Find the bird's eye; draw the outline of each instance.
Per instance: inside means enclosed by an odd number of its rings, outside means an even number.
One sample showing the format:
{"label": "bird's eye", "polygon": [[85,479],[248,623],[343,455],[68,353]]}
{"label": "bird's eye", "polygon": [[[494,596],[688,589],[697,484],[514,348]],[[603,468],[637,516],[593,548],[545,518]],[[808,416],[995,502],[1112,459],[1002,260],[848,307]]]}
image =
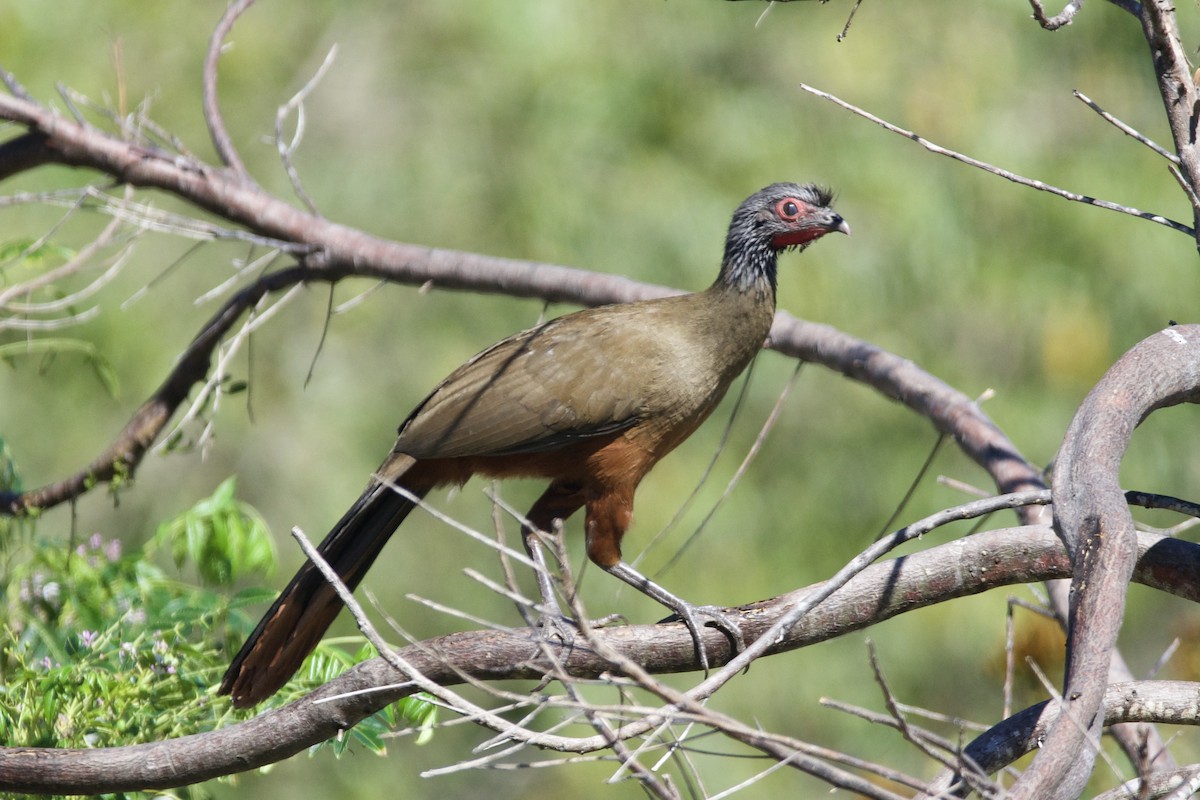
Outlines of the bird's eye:
{"label": "bird's eye", "polygon": [[789,222],[794,222],[801,216],[802,206],[797,200],[789,198],[778,202],[775,209],[778,216],[783,220]]}

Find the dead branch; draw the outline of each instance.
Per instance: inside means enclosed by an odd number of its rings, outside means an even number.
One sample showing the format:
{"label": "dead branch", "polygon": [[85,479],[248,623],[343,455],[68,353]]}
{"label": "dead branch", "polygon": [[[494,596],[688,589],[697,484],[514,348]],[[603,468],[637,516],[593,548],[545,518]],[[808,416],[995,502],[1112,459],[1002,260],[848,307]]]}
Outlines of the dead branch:
{"label": "dead branch", "polygon": [[1033,16],[1044,29],[1054,31],[1071,23],[1078,12],[1082,10],[1083,0],[1071,0],[1060,13],[1051,17],[1047,16],[1043,4],[1038,0],[1029,0],[1033,11]]}
{"label": "dead branch", "polygon": [[801,83],[800,88],[809,93],[833,103],[882,127],[886,130],[912,140],[930,152],[947,157],[1026,187],[1049,193],[1067,200],[1138,217],[1167,227],[1195,238],[1197,229],[1160,215],[1147,212],[1131,207],[1081,194],[1057,187],[1036,179],[1032,179],[934,143],[915,133],[889,122],[831,94]]}
{"label": "dead branch", "polygon": [[1111,368],[1084,401],[1071,424],[1056,463],[1054,482],[1055,524],[1075,564],[1071,590],[1067,669],[1064,681],[1066,711],[1052,729],[1030,767],[1013,788],[1014,798],[1077,798],[1090,775],[1103,717],[1103,703],[1112,653],[1123,616],[1126,589],[1137,554],[1133,523],[1119,485],[1119,464],[1135,427],[1152,411],[1179,403],[1200,401],[1200,325],[1187,325],[1165,329],[1136,345]]}
{"label": "dead branch", "polygon": [[[1104,714],[1101,722],[1104,726],[1133,722],[1166,722],[1183,725],[1200,724],[1200,684],[1180,681],[1138,681],[1109,685],[1104,692]],[[1044,701],[1015,714],[972,741],[963,752],[986,772],[994,772],[1042,746],[1051,730],[1062,717],[1062,704],[1055,701]],[[927,800],[936,797],[960,797],[966,795],[955,789],[960,777],[952,771],[940,774],[917,800]]]}
{"label": "dead branch", "polygon": [[241,159],[228,133],[219,107],[217,87],[219,58],[224,48],[226,38],[239,17],[253,4],[253,0],[238,0],[229,6],[216,27],[210,39],[203,67],[203,103],[204,115],[214,147],[220,159],[240,180],[252,182],[252,178]]}
{"label": "dead branch", "polygon": [[[417,689],[381,657],[359,664],[305,699],[223,730],[144,745],[84,750],[0,748],[0,792],[94,793],[178,786],[273,763],[346,730],[362,719]],[[1070,575],[1070,562],[1060,541],[1048,527],[1024,527],[980,533],[909,556],[870,566],[804,618],[767,652],[785,652],[849,633],[916,609],[1001,586],[1061,578]],[[455,633],[402,648],[396,653],[426,680],[445,687],[468,681],[539,680],[551,669],[560,669],[575,679],[594,679],[612,672],[613,663],[592,648],[546,643],[528,629]],[[698,669],[690,634],[681,623],[604,628],[595,630],[595,638],[646,673],[658,674]],[[1200,602],[1200,545],[1148,534],[1139,534],[1134,580]],[[822,588],[820,584],[734,610],[749,642],[762,635],[798,598]],[[580,738],[541,734],[537,745],[558,752],[590,752],[607,747],[608,737],[595,736]],[[705,646],[713,660],[729,660],[728,640],[718,631],[704,628]],[[1135,713],[1112,707],[1110,721],[1123,721],[1122,712],[1137,720],[1178,721],[1167,713],[1156,717],[1148,701]],[[636,728],[617,732],[627,738],[655,727],[653,715]],[[553,663],[542,652],[542,646],[553,650]],[[666,709],[655,714],[683,713]]]}
{"label": "dead branch", "polygon": [[1185,185],[1193,190],[1188,193],[1195,219],[1200,220],[1200,206],[1196,191],[1200,184],[1200,145],[1196,140],[1197,110],[1200,99],[1179,30],[1174,3],[1169,0],[1145,0],[1140,6],[1140,19],[1169,124]]}

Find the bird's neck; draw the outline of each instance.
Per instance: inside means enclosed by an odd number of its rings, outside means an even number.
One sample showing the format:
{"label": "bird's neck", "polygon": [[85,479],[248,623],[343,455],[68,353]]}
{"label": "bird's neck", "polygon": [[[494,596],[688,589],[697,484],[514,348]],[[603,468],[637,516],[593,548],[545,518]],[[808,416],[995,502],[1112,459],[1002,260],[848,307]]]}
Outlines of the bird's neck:
{"label": "bird's neck", "polygon": [[741,294],[754,296],[763,301],[768,301],[774,307],[776,292],[776,273],[777,251],[766,245],[755,245],[742,242],[732,241],[728,243],[720,272],[712,288],[733,291]]}

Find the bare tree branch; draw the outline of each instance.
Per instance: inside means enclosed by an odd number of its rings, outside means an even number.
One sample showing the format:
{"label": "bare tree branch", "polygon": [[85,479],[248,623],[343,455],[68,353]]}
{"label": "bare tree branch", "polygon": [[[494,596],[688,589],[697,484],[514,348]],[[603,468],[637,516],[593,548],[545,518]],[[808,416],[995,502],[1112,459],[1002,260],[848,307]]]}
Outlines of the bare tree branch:
{"label": "bare tree branch", "polygon": [[[222,730],[153,744],[83,750],[0,748],[0,792],[92,793],[177,786],[272,763],[329,738],[417,688],[380,657],[357,665],[305,699]],[[797,623],[768,653],[784,652],[856,631],[903,613],[1000,586],[1067,577],[1071,566],[1061,542],[1048,527],[1024,527],[984,532],[868,568]],[[403,648],[396,654],[428,681],[447,687],[464,681],[539,680],[549,669],[561,669],[574,678],[598,678],[613,669],[611,661],[588,647],[540,643],[551,648],[555,661],[548,661],[534,632],[524,628],[506,631],[480,631],[452,634]],[[595,637],[649,674],[697,670],[690,632],[680,623],[613,627],[594,630]],[[1136,581],[1200,602],[1200,545],[1148,534],[1139,534]],[[817,585],[735,609],[748,642],[762,636],[797,598],[822,589]],[[1175,704],[1154,705],[1157,694],[1143,692],[1133,712],[1110,707],[1110,722],[1131,719],[1178,722]],[[606,747],[606,737],[569,738],[544,735],[541,747],[585,753]],[[728,641],[718,630],[702,629],[710,656],[728,659]]]}
{"label": "bare tree branch", "polygon": [[225,39],[240,16],[253,4],[254,0],[237,0],[229,5],[210,38],[203,67],[203,102],[204,116],[215,149],[222,162],[241,180],[252,183],[253,181],[227,131],[219,106],[217,89],[219,60],[225,45]]}
{"label": "bare tree branch", "polygon": [[[1166,113],[1179,159],[1179,168],[1192,191],[1188,193],[1195,220],[1200,220],[1200,201],[1195,190],[1200,186],[1200,145],[1197,141],[1197,107],[1200,100],[1178,27],[1174,3],[1169,0],[1146,0],[1141,4],[1140,18]],[[1200,221],[1194,224],[1200,229]]]}
{"label": "bare tree branch", "polygon": [[1038,0],[1029,0],[1033,10],[1033,16],[1045,30],[1054,31],[1071,23],[1078,12],[1082,10],[1083,0],[1070,0],[1060,13],[1052,17],[1047,17],[1043,4]]}
{"label": "bare tree branch", "polygon": [[1013,788],[1013,798],[1076,798],[1091,774],[1095,750],[1085,739],[1098,740],[1112,652],[1123,616],[1125,593],[1137,554],[1133,523],[1119,485],[1119,464],[1135,427],[1152,411],[1175,404],[1200,400],[1200,325],[1187,325],[1165,329],[1136,345],[1111,368],[1084,401],[1071,424],[1056,463],[1054,480],[1055,522],[1076,567],[1072,579],[1067,671],[1064,681],[1065,713],[1053,727],[1030,767]]}
{"label": "bare tree branch", "polygon": [[[1139,681],[1109,685],[1105,691],[1103,725],[1134,722],[1169,722],[1173,724],[1192,725],[1200,724],[1200,684],[1180,681]],[[1055,701],[1044,701],[1015,714],[972,741],[963,752],[986,772],[994,772],[1028,753],[1037,751],[1062,716],[1062,705]],[[917,800],[966,796],[954,788],[959,777],[951,771],[938,776]]]}
{"label": "bare tree branch", "polygon": [[809,93],[827,100],[892,132],[910,139],[931,152],[948,157],[1023,186],[1046,192],[1068,200],[1142,218],[1186,234],[1195,239],[1196,229],[1162,216],[1131,207],[1073,192],[1048,184],[1040,180],[1027,178],[1018,174],[936,144],[913,132],[897,126],[831,94],[801,83],[800,88]]}
{"label": "bare tree branch", "polygon": [[1129,125],[1103,109],[1086,95],[1076,89],[1072,94],[1078,99],[1119,130],[1152,150],[1172,163],[1178,165],[1180,160],[1178,156],[1163,147]]}

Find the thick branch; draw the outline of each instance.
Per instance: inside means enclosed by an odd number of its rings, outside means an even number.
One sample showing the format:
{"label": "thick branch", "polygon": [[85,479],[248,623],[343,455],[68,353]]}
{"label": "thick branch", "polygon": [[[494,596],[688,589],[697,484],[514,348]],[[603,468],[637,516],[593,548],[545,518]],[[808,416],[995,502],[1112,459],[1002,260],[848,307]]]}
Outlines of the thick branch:
{"label": "thick branch", "polygon": [[1193,208],[1194,228],[1200,225],[1200,146],[1197,140],[1197,123],[1200,112],[1200,95],[1197,91],[1177,23],[1175,4],[1170,0],[1145,0],[1141,3],[1140,16],[1144,35],[1150,50],[1161,96],[1170,126],[1176,150],[1180,160],[1180,170],[1186,185],[1192,190],[1187,193]]}
{"label": "thick branch", "polygon": [[[264,237],[295,245],[307,271],[291,273],[292,280],[334,281],[352,274],[404,283],[538,298],[548,301],[595,305],[664,296],[675,290],[572,268],[415,246],[383,240],[301,211],[227,172],[184,157],[133,144],[59,116],[42,106],[19,97],[0,95],[0,117],[24,126],[41,142],[40,150],[58,163],[90,168],[131,184],[161,189],[239,224]],[[790,355],[824,364],[904,402],[962,443],[971,457],[991,472],[1002,492],[1044,487],[1038,474],[970,399],[901,358],[828,327],[805,322],[780,313],[770,338],[771,346]],[[174,409],[161,404],[161,388],[126,428],[115,446],[72,481],[78,487],[111,474],[105,463],[126,452],[125,440],[140,441],[161,431]],[[202,333],[164,385],[181,386],[202,380],[209,354],[198,353],[200,343],[211,352],[217,340]],[[10,509],[41,507],[42,502],[5,502]],[[68,494],[58,491],[30,498],[62,501]],[[272,292],[285,287],[285,279],[269,275]],[[0,177],[13,173],[0,160]],[[262,290],[258,284],[246,290],[250,295]]]}
{"label": "thick branch", "polygon": [[244,314],[265,295],[303,280],[307,271],[297,267],[268,275],[229,300],[192,341],[165,380],[148,400],[144,402],[112,443],[95,460],[78,472],[64,479],[20,494],[10,493],[0,494],[0,513],[19,515],[37,509],[46,509],[78,497],[96,485],[122,475],[129,476],[134,473],[146,453],[195,384],[203,380],[209,371],[212,353],[222,338]]}
{"label": "thick branch", "polygon": [[[1109,685],[1104,694],[1104,726],[1134,722],[1200,725],[1200,684],[1180,681],[1139,681]],[[1050,730],[1061,718],[1062,704],[1056,701],[1044,701],[1017,713],[980,735],[964,749],[965,761],[977,766],[984,773],[994,773],[1040,747]],[[919,799],[965,796],[965,790],[958,794],[949,794],[960,781],[960,773],[947,771],[933,781]],[[1142,796],[1131,793],[1128,797]]]}
{"label": "thick branch", "polygon": [[[86,750],[0,748],[0,792],[94,793],[179,786],[272,763],[336,735],[413,690],[382,658],[359,664],[307,698],[221,731],[144,745]],[[844,635],[909,611],[1001,586],[1061,578],[1070,574],[1069,560],[1058,539],[1048,527],[1024,527],[985,532],[868,568],[802,619],[769,653],[779,653]],[[595,678],[612,669],[610,664],[580,643],[568,649],[535,641],[527,629],[454,633],[400,649],[402,658],[430,679],[448,687],[469,680],[537,680],[557,667],[574,677]],[[600,628],[595,634],[650,673],[698,670],[691,635],[681,623]],[[1200,601],[1200,545],[1141,533],[1135,579],[1194,601]],[[748,642],[760,635],[803,593],[821,590],[821,584],[735,609]],[[707,627],[702,632],[709,657],[719,663],[730,657],[726,636]],[[579,740],[578,751],[605,748],[605,738]],[[542,648],[549,646],[558,664],[548,662]]]}
{"label": "thick branch", "polygon": [[1103,715],[1102,705],[1112,654],[1123,615],[1126,590],[1137,554],[1133,522],[1119,484],[1119,464],[1135,427],[1152,411],[1175,404],[1200,400],[1200,324],[1166,328],[1135,346],[1110,369],[1084,401],[1073,420],[1056,461],[1054,481],[1055,523],[1075,563],[1071,592],[1067,666],[1063,692],[1067,712],[1053,727],[1045,743],[1013,790],[1013,798],[1076,798],[1085,786],[1094,762]]}

